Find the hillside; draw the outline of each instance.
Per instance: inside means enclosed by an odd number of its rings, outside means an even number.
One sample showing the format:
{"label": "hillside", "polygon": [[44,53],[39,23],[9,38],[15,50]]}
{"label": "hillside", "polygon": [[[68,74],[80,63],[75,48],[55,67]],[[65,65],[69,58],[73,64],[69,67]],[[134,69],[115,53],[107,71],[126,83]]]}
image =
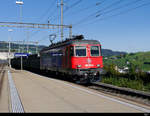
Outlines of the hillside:
{"label": "hillside", "polygon": [[[113,51],[109,49],[102,49],[102,55],[105,56],[112,56],[116,55],[114,56],[122,54],[127,54],[125,52],[121,52]],[[23,49],[24,52],[28,51],[27,50],[27,45],[12,44],[11,45],[11,51],[14,52],[19,52],[19,46],[22,50]],[[0,41],[0,52],[8,52],[8,43],[4,42],[5,41]],[[34,53],[32,54],[36,53],[36,46],[34,45],[29,45],[29,52]],[[39,45],[38,47],[38,51],[39,51],[45,47],[47,46]]]}
{"label": "hillside", "polygon": [[113,51],[109,49],[102,49],[102,55],[105,56],[117,56],[122,54],[123,55],[128,53],[124,52]]}
{"label": "hillside", "polygon": [[109,59],[104,58],[104,65],[111,64],[113,63],[114,64],[118,66],[119,68],[128,67],[132,64],[136,66],[138,68],[144,71],[150,71],[150,52],[140,52],[136,53],[132,53],[120,56],[115,57],[115,56],[107,58]]}
{"label": "hillside", "polygon": [[[11,52],[21,52],[19,51],[27,52],[27,45],[25,44],[19,44],[11,43]],[[1,41],[0,42],[0,52],[8,52],[8,46],[9,46],[7,42]],[[34,54],[35,52],[36,54],[36,48],[37,46],[35,45],[29,45],[29,52]],[[37,48],[38,52],[39,51],[45,47],[46,46],[40,45],[38,45],[38,50]]]}

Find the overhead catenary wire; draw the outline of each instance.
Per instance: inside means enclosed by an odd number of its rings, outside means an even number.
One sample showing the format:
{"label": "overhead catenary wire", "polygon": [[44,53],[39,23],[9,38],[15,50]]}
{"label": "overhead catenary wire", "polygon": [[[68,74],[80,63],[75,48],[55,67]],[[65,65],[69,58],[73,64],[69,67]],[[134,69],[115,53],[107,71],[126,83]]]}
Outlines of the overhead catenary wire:
{"label": "overhead catenary wire", "polygon": [[[43,37],[41,38],[43,39],[39,39],[38,42],[44,41],[46,38],[47,40],[49,35],[47,35]],[[59,33],[59,29],[57,32],[51,33],[54,34],[58,34]]]}
{"label": "overhead catenary wire", "polygon": [[[70,8],[74,7],[83,1],[84,0],[79,0],[77,1],[72,4],[71,5],[69,8],[64,10],[63,13],[64,13],[70,9]],[[57,16],[59,18],[59,15],[56,16],[52,19],[56,19]],[[59,20],[60,19],[58,19],[58,20]],[[51,21],[52,21],[52,20],[51,19]],[[58,31],[58,33],[59,33],[59,32]]]}
{"label": "overhead catenary wire", "polygon": [[[76,2],[72,4],[68,7],[65,9],[64,9],[63,13],[65,14],[68,10],[76,6],[84,0],[79,0],[77,1]],[[52,21],[54,21],[57,17],[57,15],[54,16]],[[65,5],[67,4],[65,3],[64,3]],[[51,18],[52,18],[52,17],[51,16]]]}
{"label": "overhead catenary wire", "polygon": [[[143,0],[136,0],[129,2],[120,6],[114,8],[108,11],[105,10],[108,10],[108,6],[107,9],[105,8],[95,12],[96,13],[93,13],[90,15],[81,20],[76,23],[73,24],[74,27],[87,22],[92,20],[93,19],[94,19],[102,15],[103,13],[103,15],[107,14],[111,12],[113,12],[117,10],[121,9],[125,7],[127,7],[134,4],[139,2]],[[113,3],[109,6],[114,7],[112,6],[116,4],[114,3]],[[120,0],[115,3],[120,4]]]}
{"label": "overhead catenary wire", "polygon": [[[97,19],[97,21],[102,20],[103,20],[116,16],[125,14],[129,12],[137,9],[145,6],[150,5],[150,2],[146,3],[144,3],[144,4],[137,6],[133,8],[131,8],[129,9],[118,13],[110,16],[99,19]],[[95,20],[95,22],[96,22],[96,21]]]}
{"label": "overhead catenary wire", "polygon": [[[131,1],[125,4],[123,4],[120,3],[123,3],[123,1],[119,0],[117,1],[116,1],[109,5],[105,7],[104,8],[97,11],[91,14],[91,18],[90,16],[89,19],[87,17],[85,18],[89,20],[80,21],[82,22],[78,23],[80,22],[73,24],[73,27],[79,26],[79,25],[87,23],[88,24],[96,23],[97,22],[102,20],[109,19],[109,18],[123,14],[125,14],[127,12],[132,11],[130,10],[129,11],[127,10],[123,11],[112,15],[107,17],[101,17],[104,16],[107,14],[109,15],[109,14],[124,8],[127,7],[128,7],[134,4],[135,5],[141,1],[143,0],[137,0]],[[122,5],[117,7],[116,6],[116,5],[120,5],[118,4],[121,4]],[[133,8],[129,8],[132,9],[136,8],[135,7]],[[68,10],[70,9],[66,10],[66,13]],[[87,22],[89,21],[90,23]],[[71,7],[70,8],[71,10]],[[97,21],[94,21],[95,20]]]}
{"label": "overhead catenary wire", "polygon": [[[72,4],[67,8],[64,10],[64,14],[69,10],[74,7],[81,3],[83,0],[79,0],[77,1]],[[106,1],[107,0],[100,0],[94,4],[95,5],[91,7],[93,7],[98,6]],[[88,8],[87,7],[82,10],[87,10]],[[70,0],[70,1],[71,1],[72,0]],[[90,6],[91,6],[91,5],[90,4]]]}
{"label": "overhead catenary wire", "polygon": [[[76,23],[72,24],[75,25],[77,25],[88,20],[89,20],[95,16],[96,13],[97,15],[98,11],[95,12],[87,16]],[[117,5],[121,3],[121,0],[118,0],[109,5],[99,10],[100,11],[104,11],[114,6],[115,5]]]}
{"label": "overhead catenary wire", "polygon": [[[130,5],[135,4],[143,0],[135,0],[135,1],[127,3],[127,4],[114,8],[108,11],[102,13],[103,14],[107,14],[116,10],[117,10],[121,9],[125,7],[129,7]],[[96,15],[96,17],[99,17],[101,13],[101,12],[99,12],[99,16]]]}
{"label": "overhead catenary wire", "polygon": [[64,10],[64,13],[69,10],[69,9],[74,7],[83,1],[84,0],[80,0],[76,1],[76,2],[72,4]]}
{"label": "overhead catenary wire", "polygon": [[[115,14],[109,16],[103,17],[99,17],[101,18],[96,17],[96,19],[91,21],[90,23],[86,23],[85,25],[88,25],[96,23],[100,21],[109,19],[113,17],[125,14],[130,12],[131,11],[132,11],[145,6],[150,5],[150,2],[146,3],[144,3],[135,7],[131,8],[128,9]],[[98,18],[98,19],[97,20],[97,18]],[[83,26],[82,25],[82,27],[83,27]]]}
{"label": "overhead catenary wire", "polygon": [[[41,38],[43,39],[39,39],[38,42],[40,42],[46,39],[49,39],[45,37],[48,37],[50,35],[47,35],[43,37]],[[55,32],[51,34],[59,35],[60,31],[60,30],[55,31],[57,32]],[[66,29],[67,28],[64,28],[64,32]]]}
{"label": "overhead catenary wire", "polygon": [[54,5],[56,1],[57,0],[53,0],[50,5],[48,9],[47,8],[46,13],[45,11],[43,15],[40,15],[42,16],[38,19],[40,19],[41,22],[41,18],[42,20],[51,10],[52,12],[52,8],[56,5]]}
{"label": "overhead catenary wire", "polygon": [[[51,14],[56,13],[56,12],[53,11],[56,11],[57,8],[58,8],[58,0],[57,0],[57,5],[56,5],[57,7],[53,8],[53,10],[52,11]],[[52,19],[52,15],[51,16],[48,16],[47,20],[49,20],[51,24],[52,21],[51,19]],[[45,40],[47,36],[48,37],[49,35],[44,36],[43,38],[38,40],[39,41]],[[39,33],[41,30],[39,30],[34,33],[33,33],[34,36],[36,34]],[[59,14],[57,13],[57,15],[59,19]],[[59,33],[59,30],[55,33],[56,34],[56,33]],[[54,7],[55,5],[53,5]],[[56,3],[56,0],[55,0]],[[54,34],[54,33],[53,34]]]}
{"label": "overhead catenary wire", "polygon": [[[77,1],[72,4],[66,9],[65,9],[64,13],[68,11],[70,9],[74,7],[83,1],[84,0],[79,0]],[[97,6],[105,1],[106,0],[101,0],[101,2],[97,2],[96,5]],[[38,33],[39,32],[41,31],[39,30],[35,32],[32,34],[32,36]],[[69,1],[64,1],[68,3],[68,2],[72,0],[67,0]],[[51,17],[53,16],[49,17],[50,20]],[[53,8],[53,10],[54,10],[54,9]],[[51,21],[52,21],[52,20],[51,19]],[[58,31],[58,33],[59,33],[59,32]]]}
{"label": "overhead catenary wire", "polygon": [[101,5],[102,4],[108,0],[99,0],[99,1],[93,4],[83,8],[77,10],[73,12],[70,13],[74,15],[77,14],[78,14],[82,12],[90,9]]}
{"label": "overhead catenary wire", "polygon": [[[52,12],[54,10],[52,10],[55,5],[54,5],[56,1],[57,0],[53,0],[51,3],[50,7],[46,10],[47,11],[43,13],[45,14],[41,15],[40,20],[41,20],[50,12],[48,11],[52,11],[50,13],[54,13]],[[35,32],[31,34],[30,38],[31,38],[35,35],[41,31],[42,30],[39,30],[35,31]]]}

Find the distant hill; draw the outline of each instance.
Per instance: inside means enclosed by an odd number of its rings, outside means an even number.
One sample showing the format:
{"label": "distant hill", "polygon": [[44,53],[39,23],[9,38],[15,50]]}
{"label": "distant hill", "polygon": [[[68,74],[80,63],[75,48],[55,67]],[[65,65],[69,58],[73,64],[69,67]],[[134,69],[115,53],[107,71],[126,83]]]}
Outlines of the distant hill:
{"label": "distant hill", "polygon": [[113,51],[109,49],[102,49],[102,55],[105,56],[117,56],[122,54],[123,55],[128,53],[125,52]]}
{"label": "distant hill", "polygon": [[104,65],[110,64],[112,63],[116,65],[121,68],[128,66],[130,66],[130,64],[133,64],[138,68],[142,69],[144,71],[150,71],[150,52],[138,52],[136,53],[130,53],[122,56],[118,56],[114,58],[115,57],[109,57],[108,59],[104,59]]}
{"label": "distant hill", "polygon": [[[27,52],[27,44],[21,44],[11,43],[11,52],[18,52],[22,51],[23,52]],[[0,52],[8,52],[9,44],[8,43],[4,41],[0,41]],[[45,47],[46,46],[40,45],[38,45],[38,47],[35,45],[29,45],[29,52],[35,54],[36,52],[36,48],[39,48],[37,50],[39,51]]]}
{"label": "distant hill", "polygon": [[[109,49],[102,49],[102,55],[105,56],[114,56],[122,54],[126,54],[126,52],[123,52],[113,51]],[[11,44],[11,51],[14,52],[19,52],[19,46],[22,50],[23,49],[24,52],[28,51],[27,50],[27,45],[21,45],[23,44],[19,45],[20,44],[13,44],[15,43]],[[8,43],[4,42],[5,41],[0,41],[0,52],[8,52]],[[34,54],[35,52],[36,54],[36,46],[34,45],[29,45],[29,51]],[[40,45],[38,47],[38,51],[39,51],[45,47],[46,47],[48,46]]]}

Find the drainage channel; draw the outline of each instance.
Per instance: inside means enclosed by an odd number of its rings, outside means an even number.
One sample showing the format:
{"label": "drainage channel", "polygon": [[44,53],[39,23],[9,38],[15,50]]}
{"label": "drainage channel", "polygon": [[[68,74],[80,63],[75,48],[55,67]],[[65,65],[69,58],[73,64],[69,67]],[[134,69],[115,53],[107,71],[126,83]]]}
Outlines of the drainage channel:
{"label": "drainage channel", "polygon": [[8,71],[8,78],[10,90],[10,94],[11,104],[11,111],[14,113],[24,113],[24,109],[22,104],[21,101],[21,100],[19,96],[18,92],[15,86],[14,82],[12,78],[12,76],[9,70]]}

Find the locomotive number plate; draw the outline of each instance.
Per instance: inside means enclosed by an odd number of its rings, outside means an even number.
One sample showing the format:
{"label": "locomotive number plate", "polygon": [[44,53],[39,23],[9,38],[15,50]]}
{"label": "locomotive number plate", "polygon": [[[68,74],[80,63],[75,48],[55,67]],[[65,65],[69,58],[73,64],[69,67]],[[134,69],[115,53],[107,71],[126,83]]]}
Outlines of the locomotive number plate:
{"label": "locomotive number plate", "polygon": [[85,64],[86,67],[93,66],[95,65],[92,64]]}

